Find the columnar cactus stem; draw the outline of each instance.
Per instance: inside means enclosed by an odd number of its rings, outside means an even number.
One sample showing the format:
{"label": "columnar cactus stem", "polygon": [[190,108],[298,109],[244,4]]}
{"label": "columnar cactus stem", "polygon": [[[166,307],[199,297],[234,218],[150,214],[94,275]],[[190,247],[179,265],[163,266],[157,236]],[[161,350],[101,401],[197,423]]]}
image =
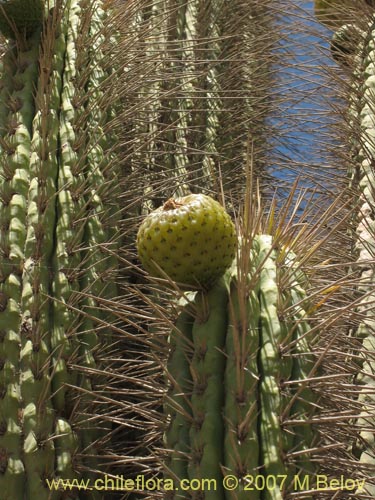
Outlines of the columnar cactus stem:
{"label": "columnar cactus stem", "polygon": [[[226,337],[225,354],[226,352],[225,387],[226,395],[224,412],[226,416],[225,427],[224,453],[226,466],[225,473],[232,473],[242,480],[239,486],[230,498],[256,500],[260,499],[260,492],[256,490],[248,491],[244,489],[247,483],[245,478],[249,471],[257,470],[259,463],[260,444],[258,432],[259,394],[258,358],[260,341],[259,334],[259,320],[260,312],[258,277],[254,276],[257,270],[253,259],[256,255],[256,251],[252,251],[250,259],[252,263],[249,275],[244,276],[237,271],[233,276],[230,284],[229,313],[229,323]],[[257,283],[252,287],[252,279]]]}
{"label": "columnar cactus stem", "polygon": [[0,91],[0,137],[3,137],[6,132],[6,128],[7,118],[9,112],[8,101],[10,94],[12,90],[12,84],[11,80],[13,76],[14,72],[14,67],[13,69],[15,55],[14,50],[8,50],[5,55],[3,55],[0,65],[1,74]]}
{"label": "columnar cactus stem", "polygon": [[202,162],[202,171],[207,184],[207,188],[213,187],[214,181],[218,182],[216,171],[217,167],[218,145],[218,138],[220,123],[220,110],[225,106],[220,94],[219,71],[217,61],[220,57],[221,50],[220,37],[221,36],[220,27],[218,22],[220,11],[223,7],[223,3],[218,1],[212,4],[212,11],[207,23],[207,31],[206,35],[208,39],[211,39],[210,48],[208,55],[210,61],[205,79],[205,86],[207,94],[206,105],[207,106],[204,144],[204,154]]}
{"label": "columnar cactus stem", "polygon": [[189,168],[190,159],[188,154],[189,148],[188,132],[192,122],[191,112],[193,104],[192,97],[194,94],[194,82],[196,79],[195,70],[196,48],[197,28],[199,0],[187,0],[189,1],[180,3],[180,11],[178,15],[177,33],[176,34],[181,46],[181,59],[176,65],[176,71],[181,73],[181,86],[179,92],[180,96],[177,100],[177,109],[172,115],[172,119],[176,121],[176,127],[175,138],[176,150],[174,155],[176,175],[179,181],[180,187],[177,193],[181,196],[188,194],[185,184],[188,180],[186,177],[190,169]]}
{"label": "columnar cactus stem", "polygon": [[[260,286],[259,290],[260,306],[260,363],[262,367],[260,386],[260,404],[262,410],[260,416],[260,426],[261,462],[264,466],[265,475],[286,475],[286,469],[281,455],[282,449],[282,435],[279,417],[282,411],[281,396],[279,391],[281,358],[280,357],[280,345],[283,340],[281,337],[282,331],[277,312],[279,293],[276,278],[276,258],[271,236],[264,235],[259,238],[259,251],[260,259],[263,263],[259,276]],[[267,499],[281,499],[281,493],[278,487],[274,489],[267,489],[265,493]]]}
{"label": "columnar cactus stem", "polygon": [[[217,487],[212,497],[212,491],[189,492],[172,498],[231,498],[280,500],[286,497],[296,474],[314,474],[309,455],[315,435],[308,420],[314,412],[314,397],[305,378],[313,369],[313,360],[309,353],[309,328],[302,306],[305,298],[297,277],[295,257],[285,247],[281,252],[270,234],[253,237],[248,274],[242,275],[235,264],[208,293],[199,292],[190,308],[179,317],[178,326],[171,336],[171,355],[167,368],[167,374],[171,387],[165,407],[170,420],[165,435],[167,449],[173,449],[180,445],[182,453],[172,452],[166,463],[170,476],[181,478],[215,478]],[[231,474],[238,478],[238,486],[233,492],[223,489],[223,475]],[[280,313],[283,294],[294,313],[293,318],[283,318]],[[262,488],[252,488],[250,477],[262,476],[269,486]],[[281,276],[289,276],[291,289],[280,290]],[[287,460],[289,451],[295,458]],[[282,386],[286,381],[292,388]]]}
{"label": "columnar cactus stem", "polygon": [[[262,15],[267,10],[261,1],[253,0],[245,7],[239,2],[226,3],[221,1],[207,3],[203,0],[179,1],[175,4],[167,1],[154,1],[143,12],[140,22],[149,27],[146,42],[145,78],[138,94],[143,103],[137,118],[133,123],[136,152],[133,163],[146,172],[144,194],[149,210],[169,195],[180,196],[199,191],[208,194],[216,190],[222,180],[225,189],[242,189],[243,171],[241,165],[247,152],[248,135],[262,135],[262,126],[266,107],[264,103],[265,83],[272,60],[272,41],[268,24],[269,17]],[[267,31],[267,57],[263,53],[265,64],[259,64],[260,41]],[[150,68],[153,63],[155,68],[150,74]],[[163,196],[159,195],[164,188]]]}
{"label": "columnar cactus stem", "polygon": [[[309,451],[314,446],[317,436],[312,425],[305,425],[304,422],[313,418],[315,410],[314,405],[317,399],[309,386],[308,379],[316,374],[317,370],[314,356],[309,342],[311,327],[307,318],[307,314],[303,307],[307,297],[307,279],[297,267],[290,275],[285,285],[288,305],[293,311],[290,321],[286,321],[283,326],[287,333],[284,338],[284,345],[290,347],[284,355],[284,364],[287,369],[284,375],[284,381],[289,379],[298,381],[292,391],[286,391],[286,396],[284,396],[282,420],[287,441],[283,449],[289,464],[289,474],[291,478],[298,473],[312,477],[317,470],[310,458]],[[289,459],[289,452],[293,455],[294,450],[298,450],[296,458]],[[295,267],[295,257],[291,256],[289,265]],[[289,355],[291,362],[287,362]]]}
{"label": "columnar cactus stem", "polygon": [[224,429],[221,413],[225,398],[223,379],[225,364],[223,351],[227,326],[227,315],[226,306],[228,299],[227,284],[221,279],[208,293],[198,296],[196,303],[198,314],[193,326],[192,335],[194,346],[194,353],[190,364],[193,386],[191,398],[192,414],[192,423],[190,427],[191,460],[189,462],[188,470],[190,478],[212,478],[218,481],[218,490],[206,493],[206,498],[220,498],[223,494],[221,479],[222,475],[220,465],[223,461],[223,451]]}
{"label": "columnar cactus stem", "polygon": [[189,434],[192,423],[192,415],[191,406],[188,395],[190,394],[193,387],[193,382],[190,371],[190,364],[192,353],[192,330],[194,319],[187,309],[181,312],[176,322],[175,328],[172,332],[170,338],[171,353],[167,365],[168,375],[173,378],[170,385],[171,390],[168,395],[165,407],[166,413],[171,420],[170,425],[166,432],[165,437],[166,444],[171,450],[166,463],[167,468],[174,480],[179,478],[188,476],[188,458],[190,451],[190,441]]}
{"label": "columnar cactus stem", "polygon": [[[96,352],[108,336],[103,325],[103,340],[98,338],[96,317],[103,321],[109,317],[95,312],[102,297],[112,298],[115,293],[115,283],[105,283],[104,275],[113,278],[114,258],[108,248],[118,236],[114,223],[117,219],[115,201],[107,211],[103,198],[113,196],[115,179],[106,180],[112,155],[106,156],[103,150],[112,148],[104,136],[103,128],[110,116],[109,104],[103,104],[103,93],[98,89],[105,77],[101,69],[103,59],[101,31],[104,15],[99,2],[89,2],[92,16],[83,12],[77,0],[56,1],[45,22],[44,30],[28,38],[25,33],[17,33],[15,46],[4,54],[2,63],[7,72],[2,78],[0,113],[1,156],[0,165],[1,262],[0,267],[0,385],[0,483],[3,499],[61,498],[62,494],[48,491],[46,480],[56,477],[75,479],[84,453],[94,456],[98,432],[82,421],[91,417],[92,397],[80,398],[81,407],[76,400],[78,387],[91,395],[96,389],[92,383]],[[78,83],[77,41],[79,37],[92,37],[95,56],[86,67],[86,92],[85,110],[77,108]],[[86,20],[92,20],[91,30],[82,22],[83,13]],[[86,135],[82,144],[81,125]],[[93,462],[87,460],[85,466],[89,469]],[[97,492],[92,492],[92,498],[100,498]]]}
{"label": "columnar cactus stem", "polygon": [[[12,77],[15,88],[8,97],[9,111],[6,122],[1,128],[6,131],[3,136],[1,162],[1,200],[4,207],[1,226],[2,232],[2,279],[1,294],[2,302],[1,315],[3,320],[2,351],[2,400],[0,408],[3,429],[0,444],[3,459],[2,468],[5,472],[0,476],[0,485],[7,498],[21,496],[22,487],[28,462],[22,463],[22,401],[28,402],[29,395],[34,402],[33,396],[43,397],[49,383],[43,375],[44,363],[49,351],[46,345],[40,345],[40,353],[31,353],[28,336],[36,336],[40,342],[40,332],[30,329],[30,322],[33,316],[38,314],[38,307],[29,302],[33,284],[27,272],[32,266],[32,260],[25,261],[27,250],[27,216],[28,194],[30,178],[29,161],[31,146],[31,127],[34,110],[33,93],[37,76],[38,36],[26,51],[12,54],[15,59],[15,71]],[[29,441],[24,451],[28,457],[32,447]],[[22,350],[20,358],[19,344]],[[28,415],[26,411],[26,425]]]}
{"label": "columnar cactus stem", "polygon": [[[168,166],[169,155],[165,155],[165,147],[160,148],[160,124],[163,120],[163,106],[161,101],[163,92],[164,76],[168,54],[167,49],[168,27],[169,18],[168,14],[167,1],[154,0],[146,7],[144,15],[149,24],[149,31],[146,49],[147,60],[145,65],[148,75],[145,79],[139,93],[139,97],[142,104],[138,119],[135,124],[136,130],[135,137],[138,143],[139,139],[143,137],[139,144],[140,149],[145,151],[148,172],[147,176],[148,182],[144,189],[149,199],[156,195],[153,180],[157,181],[159,171],[163,165]],[[140,151],[136,151],[135,159],[139,157]],[[142,145],[146,136],[148,142]],[[148,206],[152,209],[152,204]]]}
{"label": "columnar cactus stem", "polygon": [[[353,121],[360,123],[361,135],[357,140],[358,166],[354,176],[359,179],[360,199],[358,218],[356,249],[358,253],[357,265],[360,273],[360,279],[358,289],[362,296],[358,311],[361,321],[357,331],[358,338],[362,339],[363,361],[360,372],[357,377],[357,383],[363,387],[359,398],[362,408],[362,412],[357,422],[358,428],[363,429],[360,435],[355,452],[359,458],[362,467],[373,469],[374,465],[375,442],[374,438],[375,418],[374,378],[375,364],[372,358],[375,347],[375,326],[373,314],[375,270],[374,262],[375,254],[374,236],[375,232],[374,217],[375,195],[374,191],[375,177],[373,168],[375,153],[374,137],[375,129],[375,118],[374,114],[375,94],[374,88],[375,74],[374,42],[375,32],[374,17],[369,26],[369,33],[364,35],[355,59],[356,64],[355,73],[360,79],[362,85],[359,117],[357,111],[358,103],[353,95],[351,112]],[[366,484],[366,493],[375,496],[375,486],[372,480]]]}
{"label": "columnar cactus stem", "polygon": [[84,180],[82,196],[87,214],[81,252],[80,301],[85,317],[80,327],[80,367],[76,365],[76,370],[80,373],[81,407],[86,407],[85,413],[87,418],[86,430],[82,437],[82,447],[93,454],[100,436],[97,421],[92,418],[89,403],[93,388],[90,372],[101,369],[96,362],[98,345],[105,346],[110,340],[108,330],[101,325],[109,319],[109,314],[104,313],[100,307],[100,298],[112,299],[116,294],[115,276],[117,263],[116,259],[118,231],[115,224],[119,217],[117,204],[110,198],[118,194],[117,175],[111,164],[111,154],[106,158],[104,151],[110,152],[112,146],[110,137],[106,137],[105,127],[109,112],[105,101],[106,97],[102,84],[108,76],[100,63],[104,58],[102,45],[104,36],[101,31],[105,18],[105,13],[98,2],[85,6],[91,10],[89,36],[80,41],[78,36],[77,45],[91,43],[90,49],[77,69],[81,88],[76,92],[75,99],[80,105],[82,115],[76,119],[74,125],[78,131],[76,139],[79,143],[77,169],[82,170]]}

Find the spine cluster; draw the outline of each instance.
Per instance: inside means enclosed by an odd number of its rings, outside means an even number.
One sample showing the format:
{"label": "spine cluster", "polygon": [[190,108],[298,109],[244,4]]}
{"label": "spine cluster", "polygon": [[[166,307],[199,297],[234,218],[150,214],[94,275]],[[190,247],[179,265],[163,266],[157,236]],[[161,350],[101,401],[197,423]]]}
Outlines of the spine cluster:
{"label": "spine cluster", "polygon": [[[224,475],[233,474],[241,480],[235,498],[253,498],[282,499],[283,493],[278,486],[260,491],[250,491],[247,487],[250,476],[288,477],[284,489],[288,490],[294,477],[303,470],[306,474],[315,472],[309,451],[313,447],[314,434],[309,422],[314,412],[315,397],[307,379],[314,370],[314,359],[309,346],[311,339],[304,309],[305,293],[302,287],[304,279],[291,252],[277,250],[270,235],[259,235],[254,238],[250,252],[249,271],[245,276],[234,265],[224,278],[206,294],[197,294],[193,303],[185,306],[170,337],[171,352],[168,364],[168,376],[170,388],[165,406],[170,423],[165,434],[167,448],[173,450],[166,464],[170,477],[187,478],[214,478],[221,487],[214,492],[205,492],[204,498],[233,498],[222,486]],[[195,498],[193,491],[183,496],[170,496],[174,498]],[[280,284],[288,274],[288,287],[282,290]],[[294,312],[284,317],[280,314],[283,307]]]}
{"label": "spine cluster", "polygon": [[[358,207],[358,217],[356,245],[357,257],[356,266],[359,274],[358,289],[361,299],[358,309],[359,323],[356,333],[362,344],[360,360],[360,370],[356,378],[356,382],[362,389],[359,399],[361,411],[357,424],[362,430],[356,444],[354,451],[363,467],[372,470],[375,464],[374,455],[375,447],[374,434],[373,430],[375,426],[374,407],[374,373],[375,367],[373,356],[375,347],[374,328],[374,313],[373,315],[375,270],[374,263],[375,250],[374,237],[375,232],[374,217],[375,196],[374,191],[375,182],[374,167],[375,143],[375,119],[374,114],[375,92],[375,34],[374,19],[368,24],[368,33],[363,33],[361,43],[357,49],[354,72],[356,77],[356,87],[353,86],[353,96],[360,94],[359,100],[353,97],[350,110],[350,115],[353,121],[359,123],[360,129],[360,134],[356,142],[356,151],[357,169],[351,173],[358,184],[360,192]],[[375,488],[371,483],[368,487],[368,494],[375,495]],[[355,93],[354,88],[359,88],[359,92]]]}
{"label": "spine cluster", "polygon": [[[1,150],[0,171],[1,257],[0,310],[1,340],[0,457],[0,485],[3,499],[36,498],[51,498],[45,480],[57,477],[74,479],[81,463],[93,467],[92,459],[84,459],[83,454],[95,456],[100,433],[96,425],[85,422],[95,414],[90,405],[98,382],[95,377],[97,350],[108,342],[110,332],[102,326],[99,340],[97,323],[106,319],[99,311],[99,299],[113,297],[115,290],[113,275],[116,271],[115,260],[109,250],[116,229],[113,215],[108,214],[104,201],[115,182],[111,175],[110,154],[107,159],[104,150],[111,148],[101,129],[111,116],[105,104],[98,109],[102,98],[98,83],[106,77],[102,68],[101,40],[98,34],[103,24],[104,13],[98,1],[83,6],[90,11],[88,25],[82,24],[82,1],[56,1],[42,30],[14,45],[4,54],[1,87]],[[91,43],[90,54],[83,63],[80,59],[83,39],[87,45]]]}

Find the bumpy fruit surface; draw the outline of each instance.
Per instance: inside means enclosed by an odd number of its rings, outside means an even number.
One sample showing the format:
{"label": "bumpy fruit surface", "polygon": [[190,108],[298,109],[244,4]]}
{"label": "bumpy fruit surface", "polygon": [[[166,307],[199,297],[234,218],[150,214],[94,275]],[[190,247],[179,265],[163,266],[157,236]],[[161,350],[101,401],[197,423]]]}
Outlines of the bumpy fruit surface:
{"label": "bumpy fruit surface", "polygon": [[16,35],[15,30],[17,31],[22,35],[28,36],[35,32],[41,26],[44,15],[44,4],[43,0],[10,0],[6,1],[2,0],[0,3],[0,30],[2,34],[8,38],[15,38]]}
{"label": "bumpy fruit surface", "polygon": [[225,271],[233,261],[235,254],[237,242],[235,227],[230,218],[221,205],[209,196],[198,194],[169,200],[161,207],[154,211],[146,217],[138,231],[137,244],[139,257],[145,269],[151,274],[158,277],[165,277],[164,272],[174,281],[188,285],[200,285],[206,287],[215,282]]}

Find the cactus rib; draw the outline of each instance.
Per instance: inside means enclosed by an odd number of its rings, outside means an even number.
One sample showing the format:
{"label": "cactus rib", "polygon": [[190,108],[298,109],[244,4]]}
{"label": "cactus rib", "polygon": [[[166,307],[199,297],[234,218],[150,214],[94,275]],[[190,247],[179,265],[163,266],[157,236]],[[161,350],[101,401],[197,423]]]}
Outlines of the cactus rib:
{"label": "cactus rib", "polygon": [[236,269],[232,275],[230,285],[230,295],[228,305],[229,321],[226,339],[225,353],[226,357],[225,380],[225,390],[226,394],[224,410],[225,418],[225,437],[224,446],[225,474],[233,474],[241,480],[239,486],[233,494],[226,492],[226,498],[257,500],[260,498],[260,492],[255,489],[251,490],[245,490],[246,483],[245,478],[250,472],[256,471],[259,465],[259,445],[258,424],[259,402],[259,376],[258,371],[259,339],[259,326],[260,308],[258,287],[252,287],[252,281],[253,275],[256,271],[255,259],[256,251],[250,255],[250,264],[251,268],[249,274],[244,276]]}
{"label": "cactus rib", "polygon": [[[282,331],[278,317],[278,288],[276,280],[276,257],[271,236],[266,235],[259,238],[260,250],[260,258],[263,263],[261,268],[259,280],[260,284],[259,294],[260,304],[260,328],[261,344],[259,356],[260,370],[260,403],[262,410],[260,416],[260,430],[261,464],[264,468],[265,475],[283,475],[287,472],[281,455],[282,445],[281,438],[282,434],[279,419],[281,412],[281,397],[279,393],[279,372],[280,358],[279,345],[282,341],[281,336]],[[265,497],[274,500],[282,498],[280,490],[276,488],[265,491]]]}
{"label": "cactus rib", "polygon": [[[194,320],[193,316],[189,313],[188,306],[180,313],[176,322],[175,328],[171,333],[170,340],[171,352],[168,360],[166,377],[175,377],[170,380],[170,390],[166,397],[164,410],[169,420],[168,427],[165,432],[165,447],[170,450],[166,461],[167,475],[176,480],[180,478],[188,477],[188,458],[190,451],[190,438],[189,434],[192,421],[192,411],[188,395],[192,391],[193,383],[190,371],[190,362],[192,354],[192,331]],[[175,493],[171,491],[169,498],[175,498]],[[188,493],[183,497],[181,492],[179,498],[189,498]]]}
{"label": "cactus rib", "polygon": [[222,486],[220,465],[223,461],[223,448],[224,428],[221,416],[221,409],[224,403],[224,387],[223,383],[225,360],[223,351],[227,326],[227,315],[226,306],[228,298],[228,289],[223,277],[211,289],[207,294],[198,294],[195,302],[198,312],[192,331],[192,336],[194,347],[190,368],[193,381],[193,386],[191,398],[192,414],[192,422],[190,429],[191,459],[188,466],[189,479],[198,478],[212,478],[217,480],[217,491],[206,492],[206,498],[224,498],[224,492]]}
{"label": "cactus rib", "polygon": [[[356,65],[354,69],[356,76],[362,79],[359,113],[357,109],[358,104],[353,97],[350,111],[354,120],[359,120],[361,128],[361,135],[358,142],[357,156],[358,160],[357,171],[352,173],[353,178],[357,177],[360,194],[356,244],[357,256],[356,262],[360,275],[358,290],[361,294],[361,300],[357,311],[361,319],[356,334],[362,343],[362,360],[361,369],[356,378],[356,383],[360,389],[359,400],[361,411],[356,423],[360,433],[354,452],[358,456],[361,467],[373,469],[375,462],[374,456],[375,450],[374,433],[370,430],[375,427],[375,415],[374,379],[375,365],[372,354],[375,348],[374,323],[372,308],[374,297],[373,289],[375,277],[375,268],[373,262],[375,254],[375,246],[373,240],[375,232],[375,226],[373,218],[375,176],[373,170],[373,160],[375,152],[374,139],[375,124],[374,113],[374,55],[373,46],[375,34],[375,18],[373,17],[368,27],[368,31],[359,46],[355,60]],[[373,480],[366,482],[366,494],[375,496],[375,486]]]}
{"label": "cactus rib", "polygon": [[[314,473],[309,454],[315,435],[310,423],[315,400],[306,378],[314,366],[309,344],[310,329],[303,307],[305,293],[301,286],[302,274],[291,251],[284,248],[280,251],[271,235],[262,234],[253,237],[249,254],[249,264],[240,267],[236,263],[206,295],[198,293],[188,315],[186,311],[178,318],[179,334],[171,333],[171,351],[167,373],[171,384],[169,405],[165,406],[170,422],[165,434],[167,447],[178,446],[178,438],[182,436],[183,453],[177,463],[178,453],[169,452],[167,464],[177,478],[213,478],[221,486],[223,475],[232,474],[238,478],[238,486],[234,492],[217,489],[214,498],[239,499],[285,499],[295,474]],[[249,477],[261,476],[275,480],[271,488],[257,489],[248,484]],[[280,316],[283,298],[293,312],[284,318]],[[280,286],[281,276],[288,278],[290,287],[282,292]],[[184,496],[170,498],[196,498],[194,491]],[[239,250],[239,259],[245,259],[245,247]],[[191,338],[191,313],[195,311]],[[210,498],[210,491],[204,491],[202,498]],[[282,386],[284,381],[290,382],[287,389]],[[287,459],[289,451],[294,458]],[[186,373],[190,365],[190,378]]]}
{"label": "cactus rib", "polygon": [[[15,59],[15,72],[13,76],[13,83],[17,83],[14,90],[9,97],[10,102],[7,127],[7,132],[3,137],[3,150],[6,143],[8,150],[2,156],[2,196],[8,196],[5,213],[9,215],[8,226],[2,224],[3,229],[7,229],[8,237],[3,240],[4,264],[4,283],[2,293],[6,301],[1,313],[4,319],[5,336],[3,340],[3,352],[5,364],[3,368],[3,385],[4,396],[1,403],[1,418],[5,427],[3,435],[0,440],[0,446],[4,446],[10,453],[5,473],[1,476],[0,483],[7,498],[16,497],[21,493],[20,481],[24,480],[26,471],[32,475],[33,469],[26,470],[28,463],[23,461],[22,447],[28,458],[26,443],[22,438],[23,421],[21,408],[27,394],[25,390],[29,383],[43,366],[43,359],[46,353],[41,352],[29,365],[30,357],[26,355],[26,344],[31,342],[27,338],[29,319],[34,312],[32,307],[26,315],[23,308],[27,300],[29,284],[25,272],[27,219],[28,189],[30,178],[29,165],[34,104],[33,92],[37,75],[38,46],[39,38],[37,36],[23,52],[14,51],[12,55]],[[45,376],[39,383],[31,386],[38,394],[42,394],[45,387]],[[20,358],[18,344],[22,349]]]}
{"label": "cactus rib", "polygon": [[[92,134],[91,152],[84,157],[85,168],[81,168],[77,153],[77,132],[78,114],[74,100],[77,87],[77,42],[79,30],[88,31],[80,20],[82,13],[79,0],[55,1],[46,21],[43,32],[14,43],[13,47],[6,50],[2,60],[6,73],[2,78],[0,113],[0,130],[2,154],[0,158],[1,241],[0,286],[0,380],[1,387],[0,410],[0,483],[4,500],[19,498],[61,498],[65,493],[48,491],[46,480],[60,477],[72,480],[77,476],[77,467],[84,462],[82,455],[91,453],[95,436],[78,421],[78,414],[88,422],[89,404],[78,410],[73,388],[81,385],[92,393],[97,389],[90,385],[91,374],[77,369],[80,358],[86,358],[85,369],[94,367],[86,362],[100,341],[96,336],[82,331],[93,303],[79,297],[79,292],[91,292],[98,295],[114,294],[114,284],[97,284],[114,264],[114,257],[105,257],[105,263],[93,260],[104,243],[109,246],[119,236],[113,223],[102,236],[104,202],[100,197],[109,190],[103,180],[109,169],[102,149],[111,147],[103,137],[103,127],[110,114],[107,105],[103,112],[97,110],[101,105],[102,96],[97,88],[102,85],[103,76],[99,66],[104,57],[98,45],[104,43],[99,33],[104,20],[98,2],[89,2],[97,17],[92,20],[91,32],[97,59],[92,57],[90,99],[87,109],[92,121],[81,114]],[[97,215],[91,221],[86,207],[93,198]],[[117,220],[117,207],[112,206],[111,219]],[[86,277],[82,278],[88,260],[91,265]],[[80,494],[72,493],[71,498],[77,499]],[[95,189],[102,190],[100,195],[94,195]],[[99,494],[93,493],[92,498],[100,498]]]}

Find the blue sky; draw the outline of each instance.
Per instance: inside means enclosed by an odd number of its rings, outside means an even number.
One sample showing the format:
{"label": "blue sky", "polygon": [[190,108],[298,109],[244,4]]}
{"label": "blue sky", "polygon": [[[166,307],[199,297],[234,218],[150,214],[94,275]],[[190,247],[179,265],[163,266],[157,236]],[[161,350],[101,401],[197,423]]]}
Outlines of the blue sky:
{"label": "blue sky", "polygon": [[[328,133],[327,126],[330,121],[329,107],[327,100],[329,93],[323,68],[336,66],[329,53],[329,39],[331,35],[330,31],[316,22],[313,12],[313,2],[294,0],[296,11],[281,20],[283,36],[280,46],[283,64],[277,67],[278,72],[277,85],[274,90],[275,95],[281,97],[276,114],[271,120],[272,125],[276,126],[279,133],[271,139],[271,145],[276,157],[274,168],[275,185],[286,184],[285,191],[280,190],[280,195],[287,194],[288,186],[299,174],[306,173],[311,178],[303,180],[303,185],[313,187],[318,177],[317,170],[311,169],[311,165],[321,165],[324,177],[324,166],[327,162],[327,154],[323,150],[325,141],[333,142],[332,135]],[[325,186],[328,190],[332,189],[327,178]]]}

